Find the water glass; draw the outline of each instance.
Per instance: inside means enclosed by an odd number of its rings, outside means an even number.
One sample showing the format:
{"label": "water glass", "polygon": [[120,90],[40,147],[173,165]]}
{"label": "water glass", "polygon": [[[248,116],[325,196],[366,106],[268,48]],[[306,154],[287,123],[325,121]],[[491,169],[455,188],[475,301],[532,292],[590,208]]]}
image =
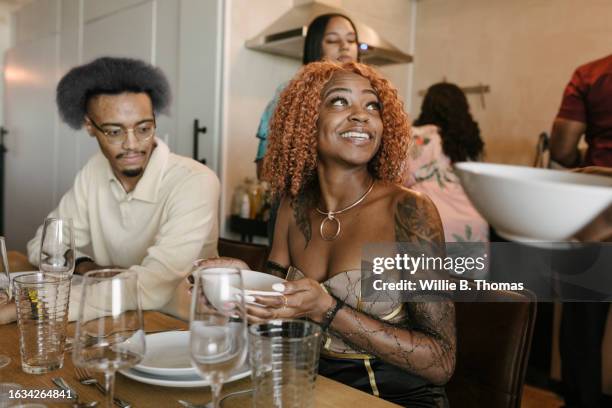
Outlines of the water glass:
{"label": "water glass", "polygon": [[39,268],[41,272],[50,274],[60,277],[69,277],[73,274],[75,266],[75,249],[74,234],[71,219],[51,218],[47,218],[44,223],[41,241],[39,260]]}
{"label": "water glass", "polygon": [[21,399],[19,398],[14,398],[14,393],[23,389],[19,384],[11,383],[0,383],[0,408],[8,408],[16,405],[20,403]]}
{"label": "water glass", "polygon": [[249,326],[249,349],[254,391],[253,398],[253,408],[259,408],[280,407],[285,408],[308,408],[314,406],[314,390],[318,367],[319,354],[322,334],[319,325],[303,320],[274,320]]}
{"label": "water glass", "polygon": [[[0,237],[0,269],[1,267],[0,276],[0,307],[8,303],[11,299],[12,294],[11,291],[11,282],[10,275],[8,267],[8,260],[6,250],[4,237]],[[9,356],[0,353],[0,369],[7,366],[11,360]]]}
{"label": "water glass", "polygon": [[32,374],[40,374],[61,368],[63,364],[70,291],[70,279],[60,278],[39,273],[29,273],[13,278],[13,288],[17,312],[17,321],[20,333],[20,347],[22,366],[24,372]]}
{"label": "water glass", "polygon": [[73,362],[77,366],[105,373],[106,408],[113,407],[115,372],[120,369],[132,367],[141,361],[145,353],[145,336],[137,272],[123,269],[107,269],[87,272],[83,277],[82,294],[78,315],[73,350]]}
{"label": "water glass", "polygon": [[194,273],[194,286],[192,294],[192,300],[190,324],[190,352],[192,362],[202,377],[210,382],[214,408],[219,408],[220,394],[223,382],[229,377],[234,370],[242,365],[246,359],[247,343],[247,329],[242,280],[240,270],[232,268],[202,268]]}

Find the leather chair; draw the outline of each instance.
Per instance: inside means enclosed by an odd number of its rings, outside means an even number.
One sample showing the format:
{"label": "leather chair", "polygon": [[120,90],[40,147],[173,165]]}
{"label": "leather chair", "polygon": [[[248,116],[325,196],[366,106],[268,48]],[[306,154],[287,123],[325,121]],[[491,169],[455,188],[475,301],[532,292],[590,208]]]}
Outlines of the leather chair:
{"label": "leather chair", "polygon": [[[534,294],[526,290],[520,292],[498,291],[492,292],[478,291],[479,302],[456,302],[457,346],[457,359],[455,371],[446,388],[450,406],[454,408],[520,408],[524,382],[535,321],[537,304]],[[475,284],[471,284],[473,294],[476,290]]]}
{"label": "leather chair", "polygon": [[223,238],[219,238],[218,243],[218,251],[220,256],[236,258],[246,262],[252,270],[259,271],[264,271],[264,267],[269,255],[270,249],[268,246],[231,240]]}

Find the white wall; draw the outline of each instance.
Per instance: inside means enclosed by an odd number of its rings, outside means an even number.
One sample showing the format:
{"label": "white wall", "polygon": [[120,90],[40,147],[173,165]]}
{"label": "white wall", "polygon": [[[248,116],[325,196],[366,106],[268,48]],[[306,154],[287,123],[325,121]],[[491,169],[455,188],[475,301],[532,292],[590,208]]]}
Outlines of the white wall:
{"label": "white wall", "polygon": [[[0,3],[0,66],[3,66],[4,62],[4,52],[10,47],[11,41],[11,27],[10,20],[13,7],[4,3]],[[4,85],[4,76],[3,72],[0,72],[0,95],[3,95]],[[0,97],[0,125],[4,125],[3,108],[2,99]]]}
{"label": "white wall", "polygon": [[491,93],[485,96],[486,108],[482,108],[478,96],[469,96],[472,111],[480,125],[486,144],[486,161],[532,165],[538,133],[549,130],[559,107],[563,90],[575,68],[579,65],[612,53],[612,5],[610,0],[427,0],[418,2],[413,114],[418,113],[422,99],[417,92],[444,78],[461,86],[483,83],[491,86]]}
{"label": "white wall", "polygon": [[[249,50],[244,45],[245,41],[260,33],[264,29],[294,5],[293,0],[227,0],[227,13],[225,74],[227,91],[224,95],[226,112],[223,136],[225,147],[224,160],[226,164],[223,180],[224,207],[222,211],[222,218],[229,216],[232,194],[235,187],[246,177],[255,177],[254,159],[257,151],[258,140],[255,135],[261,114],[278,86],[292,77],[301,65],[300,61]],[[351,14],[370,25],[407,53],[410,42],[410,20],[411,2],[407,0],[384,0],[385,7],[372,7],[372,2],[364,0],[328,0],[323,2],[331,6],[345,9]],[[400,95],[408,95],[409,64],[397,65],[380,69],[400,89]],[[221,232],[222,236],[233,236],[226,228]]]}
{"label": "white wall", "polygon": [[[236,186],[246,177],[255,177],[254,159],[257,151],[258,140],[255,136],[261,113],[279,85],[290,79],[300,65],[299,61],[250,50],[244,46],[245,41],[256,35],[292,7],[292,0],[274,0],[258,1],[256,8],[250,0],[228,0],[226,4],[225,55],[224,62],[225,90],[223,96],[225,110],[223,127],[224,171],[222,189],[223,201],[221,211],[222,223],[230,213],[231,197]],[[221,229],[221,236],[233,236],[225,224],[225,230]]]}

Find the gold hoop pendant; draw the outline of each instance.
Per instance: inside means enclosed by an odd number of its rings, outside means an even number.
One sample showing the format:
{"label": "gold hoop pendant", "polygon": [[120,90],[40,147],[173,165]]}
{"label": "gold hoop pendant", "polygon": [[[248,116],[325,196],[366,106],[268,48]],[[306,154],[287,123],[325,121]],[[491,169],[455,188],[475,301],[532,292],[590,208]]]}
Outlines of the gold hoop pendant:
{"label": "gold hoop pendant", "polygon": [[[341,229],[340,221],[334,216],[330,214],[322,219],[320,226],[320,235],[323,240],[328,241],[332,241],[334,240],[340,235]],[[326,237],[323,232],[324,226],[328,221],[330,222],[335,221],[337,225],[336,233],[332,236],[330,237]]]}

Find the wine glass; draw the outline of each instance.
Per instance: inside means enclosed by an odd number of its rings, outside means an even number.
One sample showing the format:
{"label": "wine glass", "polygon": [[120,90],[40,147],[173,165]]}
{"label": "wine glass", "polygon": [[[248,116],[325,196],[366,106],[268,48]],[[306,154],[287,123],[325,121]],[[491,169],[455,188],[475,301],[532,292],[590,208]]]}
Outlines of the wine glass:
{"label": "wine glass", "polygon": [[68,277],[72,276],[75,266],[75,246],[73,228],[71,219],[53,218],[47,218],[44,223],[41,242],[39,265],[40,272],[48,273],[60,278]]}
{"label": "wine glass", "polygon": [[242,278],[239,269],[233,268],[200,268],[194,274],[195,279],[192,296],[190,323],[190,351],[192,364],[196,367],[201,376],[210,383],[214,408],[218,408],[221,389],[224,381],[228,378],[233,370],[245,363],[247,347],[247,322],[244,301]]}
{"label": "wine glass", "polygon": [[[11,286],[10,273],[8,267],[8,260],[6,250],[5,242],[5,238],[0,236],[0,253],[2,272],[3,272],[0,276],[0,306],[2,306],[9,303],[11,299]],[[0,354],[0,368],[6,367],[10,363],[11,359],[6,355]]]}
{"label": "wine glass", "polygon": [[105,373],[106,407],[111,408],[113,404],[115,374],[117,370],[134,366],[141,361],[145,353],[145,338],[137,272],[123,269],[107,269],[87,272],[83,277],[82,291],[73,350],[74,365]]}

